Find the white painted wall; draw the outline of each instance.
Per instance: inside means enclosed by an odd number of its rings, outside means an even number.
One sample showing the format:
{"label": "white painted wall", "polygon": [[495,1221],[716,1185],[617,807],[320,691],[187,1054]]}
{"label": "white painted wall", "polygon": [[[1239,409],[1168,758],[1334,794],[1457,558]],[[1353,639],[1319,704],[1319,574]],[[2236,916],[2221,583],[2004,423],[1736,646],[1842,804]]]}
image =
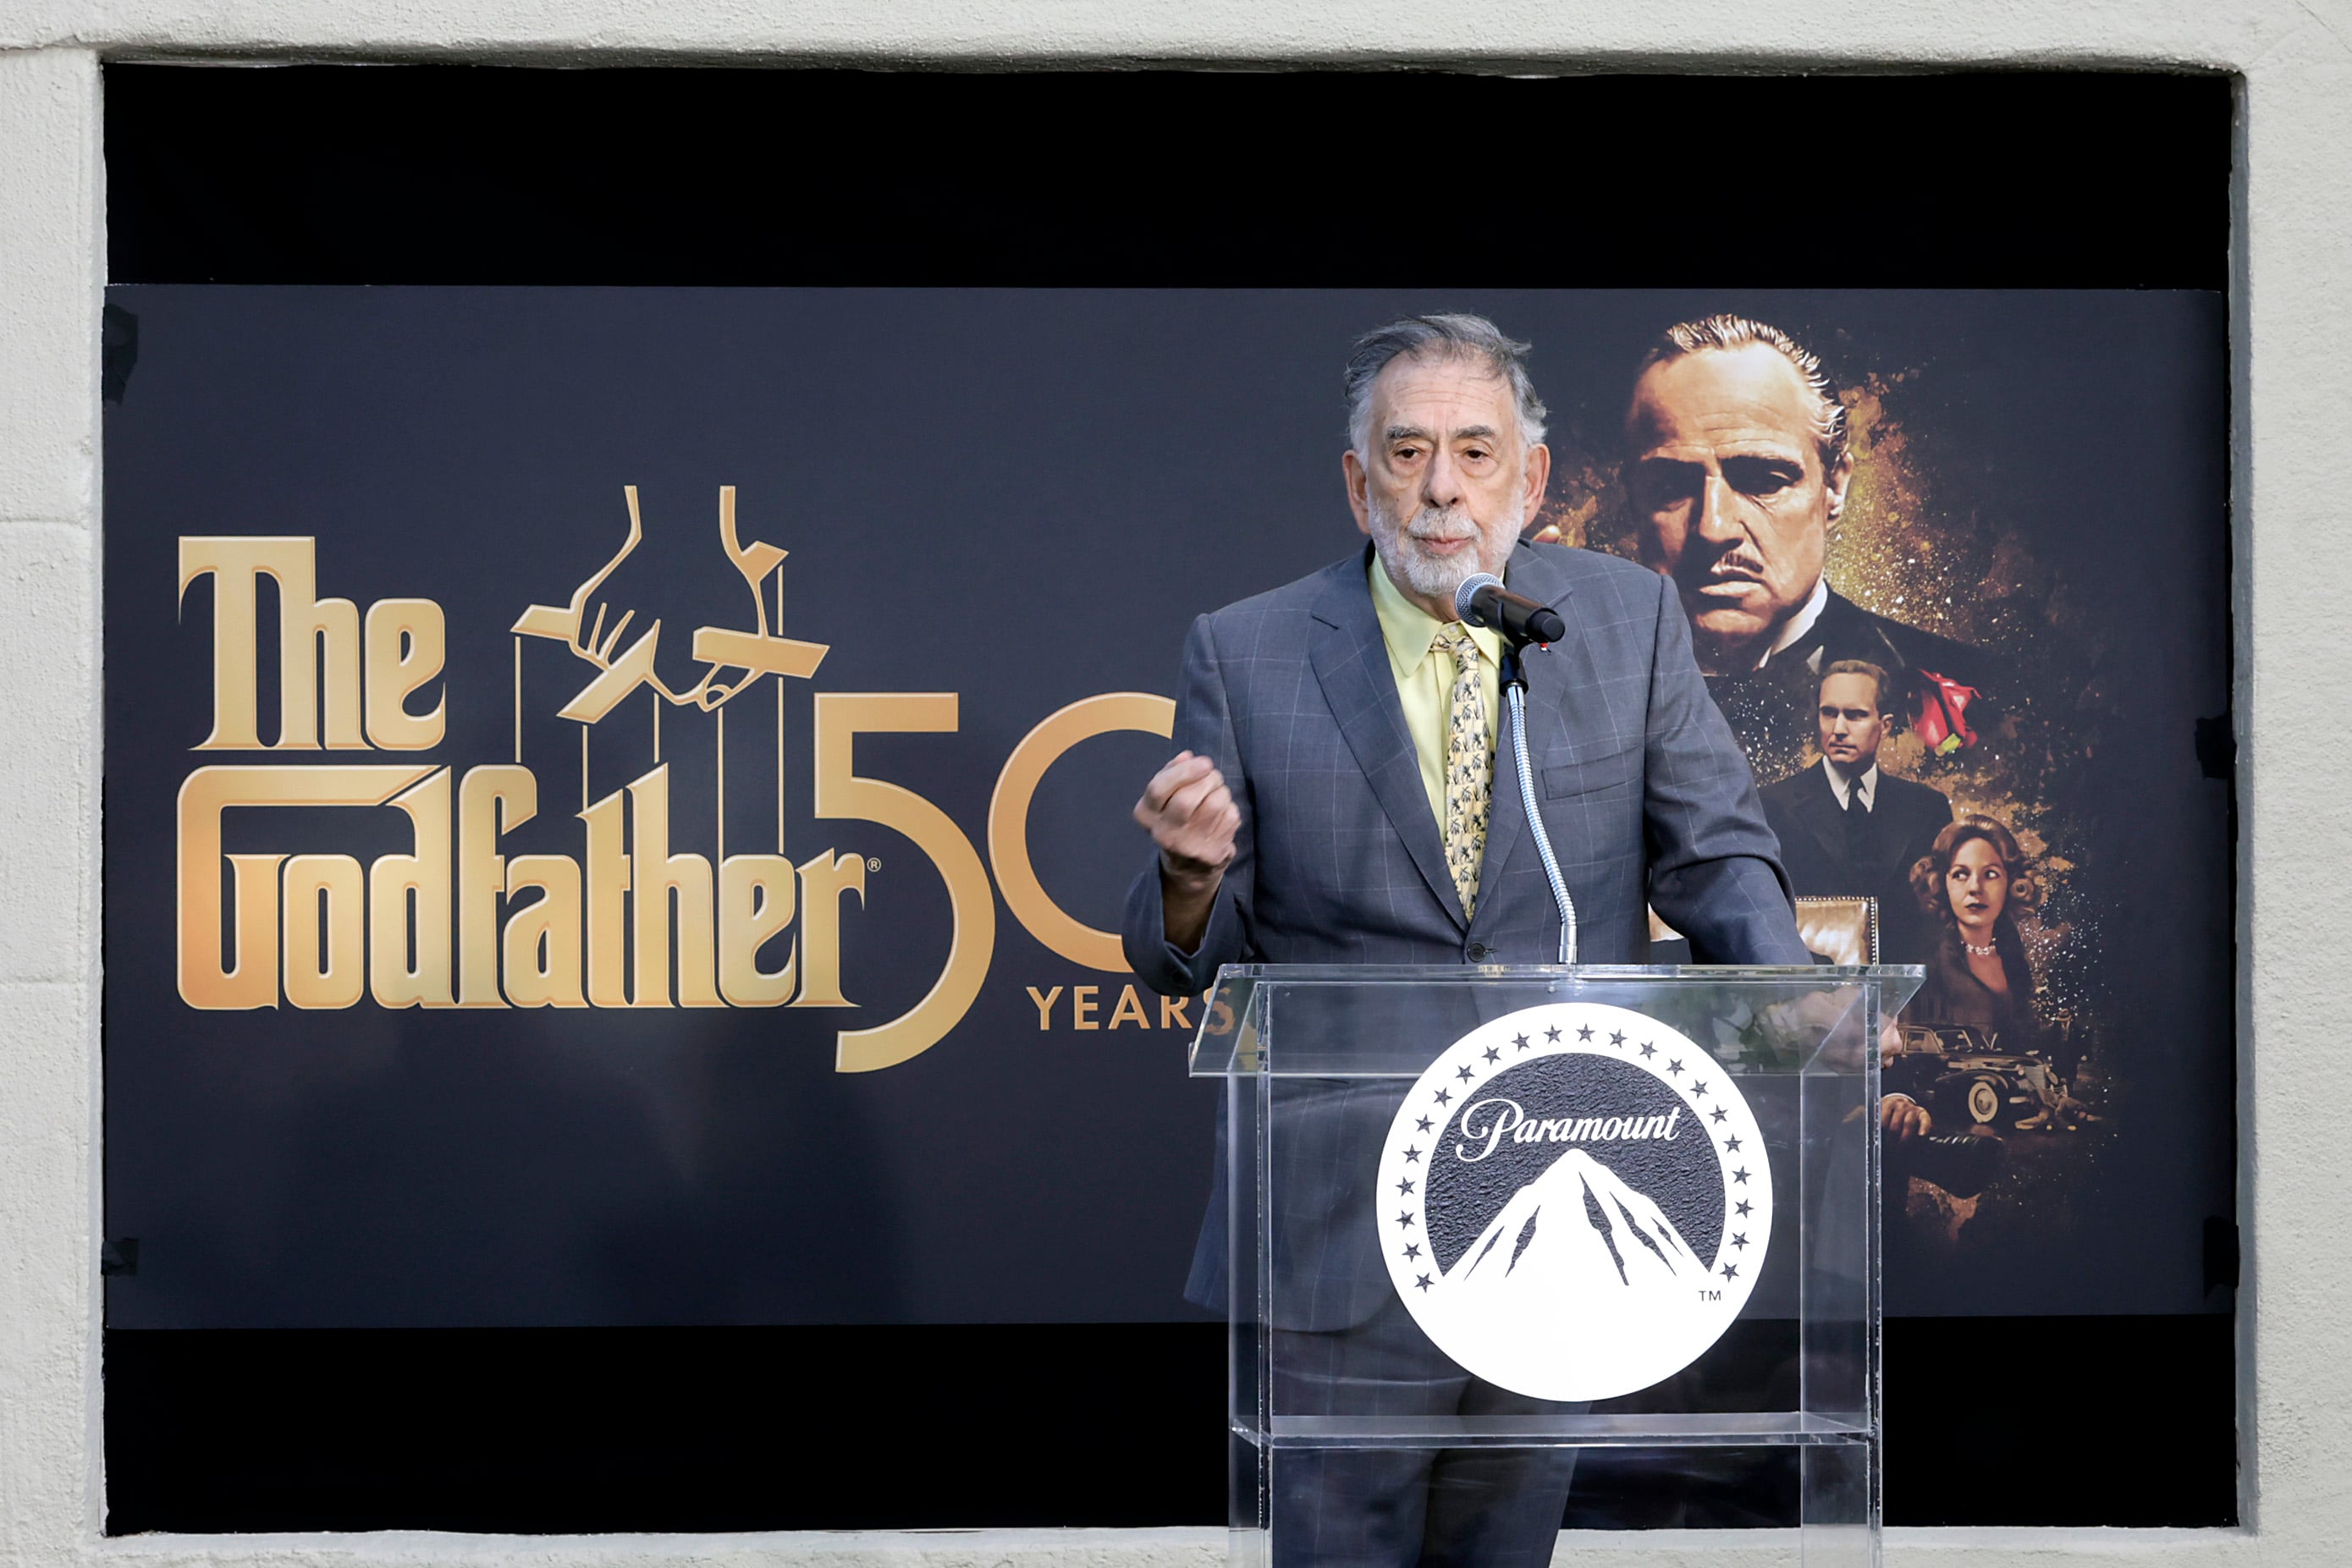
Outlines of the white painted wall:
{"label": "white painted wall", "polygon": [[[2352,1049],[2339,1035],[2340,956],[2352,951],[2345,780],[2352,777],[2352,730],[2335,706],[2352,686],[2352,604],[2335,554],[2352,534],[2352,5],[2346,0],[2081,0],[2063,7],[1980,0],[1654,0],[1641,6],[1517,0],[9,0],[0,7],[0,1567],[110,1561],[249,1568],[465,1563],[492,1568],[570,1564],[1160,1568],[1222,1562],[1214,1531],[1022,1531],[501,1540],[446,1535],[101,1539],[98,1279],[100,631],[99,325],[104,261],[100,57],[509,58],[554,62],[1427,61],[1537,69],[2131,63],[2219,68],[2243,78],[2245,179],[2236,308],[2241,747],[2246,759],[2242,1108],[2249,1282],[2241,1296],[2247,1529],[2231,1531],[1893,1531],[1887,1555],[1898,1568],[2000,1568],[2079,1559],[2171,1568],[2352,1563],[2352,1270],[2341,1246]],[[1576,1557],[1593,1565],[1792,1564],[1785,1539],[1672,1534],[1594,1539]]]}

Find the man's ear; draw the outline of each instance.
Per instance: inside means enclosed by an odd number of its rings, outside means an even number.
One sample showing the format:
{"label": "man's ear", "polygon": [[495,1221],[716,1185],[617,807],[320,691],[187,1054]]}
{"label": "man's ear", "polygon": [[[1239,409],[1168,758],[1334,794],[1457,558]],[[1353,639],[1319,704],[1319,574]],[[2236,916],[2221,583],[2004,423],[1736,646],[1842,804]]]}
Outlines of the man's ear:
{"label": "man's ear", "polygon": [[1841,454],[1837,461],[1824,475],[1827,522],[1832,528],[1837,525],[1843,510],[1853,473],[1853,461],[1850,452]]}
{"label": "man's ear", "polygon": [[1524,520],[1531,523],[1539,517],[1548,489],[1551,456],[1546,444],[1538,444],[1528,449],[1524,467],[1523,479]]}
{"label": "man's ear", "polygon": [[1360,531],[1369,536],[1370,531],[1367,473],[1358,455],[1351,449],[1343,453],[1343,474],[1349,504]]}

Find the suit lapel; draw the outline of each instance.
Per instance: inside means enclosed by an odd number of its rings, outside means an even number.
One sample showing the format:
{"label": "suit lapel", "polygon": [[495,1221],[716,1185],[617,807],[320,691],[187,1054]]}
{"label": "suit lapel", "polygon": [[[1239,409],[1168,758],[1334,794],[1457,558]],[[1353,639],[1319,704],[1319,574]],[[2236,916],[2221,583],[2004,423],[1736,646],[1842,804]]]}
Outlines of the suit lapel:
{"label": "suit lapel", "polygon": [[1796,814],[1834,863],[1845,862],[1847,844],[1843,813],[1822,767],[1818,760],[1808,768],[1807,785],[1800,793]]}
{"label": "suit lapel", "polygon": [[1823,609],[1806,642],[1821,653],[1821,668],[1836,660],[1858,658],[1880,664],[1899,685],[1908,682],[1908,664],[1869,613],[1832,590],[1827,596]]}
{"label": "suit lapel", "polygon": [[[1573,612],[1569,576],[1543,553],[1522,545],[1515,549],[1507,576],[1512,591],[1559,611],[1570,630],[1567,640],[1544,651],[1529,650],[1521,660],[1528,677],[1528,741],[1531,758],[1541,756],[1557,715],[1574,710],[1573,695],[1596,689],[1595,666],[1584,628]],[[1507,692],[1497,692],[1504,710],[1497,715],[1496,752],[1488,831],[1477,908],[1483,921],[1496,902],[1493,897],[1515,852],[1534,855],[1521,797],[1517,760],[1511,746]]]}
{"label": "suit lapel", "polygon": [[1310,661],[1340,732],[1411,859],[1457,926],[1465,924],[1460,899],[1447,867],[1438,828],[1423,785],[1418,758],[1403,720],[1393,672],[1370,597],[1362,557],[1339,569],[1311,612],[1322,625],[1310,646]]}

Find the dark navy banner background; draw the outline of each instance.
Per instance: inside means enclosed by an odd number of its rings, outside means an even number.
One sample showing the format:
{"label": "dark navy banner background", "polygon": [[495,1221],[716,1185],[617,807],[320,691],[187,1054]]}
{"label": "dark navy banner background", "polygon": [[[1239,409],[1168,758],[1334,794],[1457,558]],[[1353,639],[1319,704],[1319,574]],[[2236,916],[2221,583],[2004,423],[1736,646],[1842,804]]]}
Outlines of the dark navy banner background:
{"label": "dark navy banner background", "polygon": [[[1178,1296],[1208,1183],[1213,1087],[1185,1078],[1188,1028],[1037,940],[1001,896],[979,997],[938,1044],[877,1071],[836,1071],[836,1030],[874,1027],[917,1006],[949,960],[950,894],[919,844],[879,823],[812,816],[815,694],[954,693],[952,732],[859,735],[854,768],[936,805],[986,865],[990,801],[1009,755],[1050,714],[1103,693],[1167,694],[1193,615],[1305,573],[1360,546],[1341,490],[1339,366],[1355,332],[1407,309],[1477,308],[1531,340],[1562,454],[1599,455],[1644,338],[1678,316],[1739,308],[1820,342],[1843,384],[1908,412],[1910,479],[1947,477],[1923,528],[2001,508],[2041,608],[2012,653],[2057,625],[2075,667],[2064,688],[2098,735],[2042,770],[2048,853],[2074,869],[2070,1008],[2095,1020],[2108,1122],[2068,1141],[2012,1137],[2013,1213],[1889,1294],[1896,1308],[1926,1312],[2190,1312],[2209,1306],[2204,1223],[2231,1212],[2228,787],[2198,757],[2195,721],[2227,706],[2222,310],[2213,296],[2181,294],[1734,294],[235,287],[156,285],[110,291],[136,319],[137,358],[106,424],[106,1234],[139,1239],[138,1272],[110,1281],[113,1328],[1142,1322],[1200,1318]],[[839,901],[840,1008],[192,1009],[175,986],[176,799],[205,764],[484,766],[515,760],[517,617],[563,603],[622,545],[635,486],[646,537],[604,595],[662,632],[662,672],[689,684],[688,629],[748,624],[751,602],[720,541],[719,488],[733,486],[740,535],[785,549],[783,636],[826,645],[814,677],[784,681],[782,853],[863,860],[864,893]],[[445,737],[425,752],[196,752],[213,719],[214,583],[179,586],[179,539],[198,535],[315,538],[319,598],[433,600],[446,636]],[[1025,839],[1039,883],[1078,922],[1107,930],[1146,849],[1128,810],[1166,745],[1131,730],[1084,740],[1045,776]],[[556,714],[595,671],[552,641],[521,639],[521,760],[537,777],[540,812],[498,850],[583,858],[581,727]],[[226,853],[379,856],[411,847],[404,814],[384,807],[232,811]],[[728,853],[777,852],[776,701],[766,681],[726,706]],[[670,706],[658,717],[673,853],[717,854],[716,721]],[[655,696],[638,690],[593,729],[587,795],[601,800],[655,766]],[[1550,519],[1606,544],[1599,470],[1564,459]],[[274,632],[261,640],[263,737],[276,733]]]}

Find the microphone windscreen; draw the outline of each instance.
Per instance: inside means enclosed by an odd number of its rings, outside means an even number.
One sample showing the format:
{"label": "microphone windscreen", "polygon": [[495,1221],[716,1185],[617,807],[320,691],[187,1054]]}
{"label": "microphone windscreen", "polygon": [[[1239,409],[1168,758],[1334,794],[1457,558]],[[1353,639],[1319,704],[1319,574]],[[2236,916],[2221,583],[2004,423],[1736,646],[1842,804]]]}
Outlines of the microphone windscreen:
{"label": "microphone windscreen", "polygon": [[1501,580],[1491,573],[1478,572],[1465,580],[1457,589],[1454,598],[1456,619],[1470,624],[1486,624],[1485,618],[1475,612],[1474,602],[1476,593],[1486,588],[1501,589],[1504,585]]}

